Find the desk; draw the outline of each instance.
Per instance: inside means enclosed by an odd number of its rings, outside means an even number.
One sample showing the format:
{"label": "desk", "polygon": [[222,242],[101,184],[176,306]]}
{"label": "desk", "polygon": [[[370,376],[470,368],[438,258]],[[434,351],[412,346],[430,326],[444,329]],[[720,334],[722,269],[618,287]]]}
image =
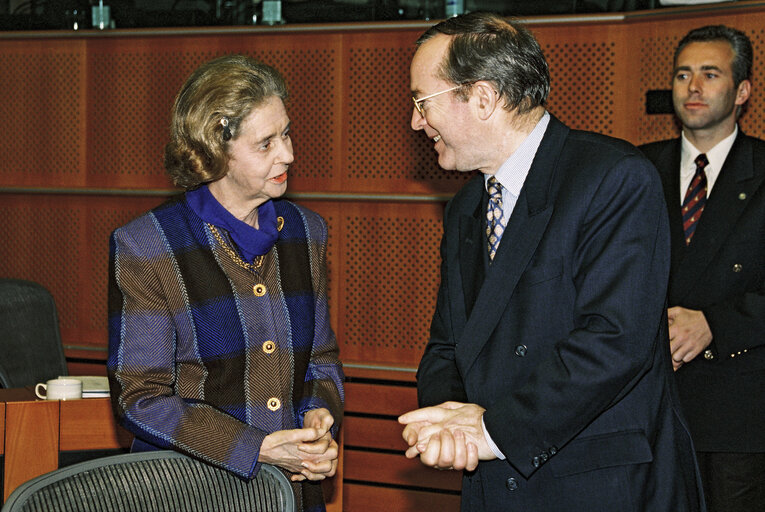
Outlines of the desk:
{"label": "desk", "polygon": [[16,389],[0,389],[0,427],[3,434],[0,440],[0,454],[4,454],[4,474],[3,497],[4,501],[15,488],[30,479],[58,468],[59,451],[113,449],[129,447],[133,435],[116,425],[109,398],[92,398],[69,401],[46,401],[37,399],[32,388]]}

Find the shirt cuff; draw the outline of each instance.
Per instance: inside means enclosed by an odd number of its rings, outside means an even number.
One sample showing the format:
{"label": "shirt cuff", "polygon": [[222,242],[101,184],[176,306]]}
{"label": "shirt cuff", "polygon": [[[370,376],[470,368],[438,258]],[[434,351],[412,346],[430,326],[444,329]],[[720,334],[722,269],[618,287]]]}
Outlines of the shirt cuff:
{"label": "shirt cuff", "polygon": [[495,444],[487,430],[482,416],[481,420],[483,433],[488,445],[496,457],[500,460],[505,460],[506,458],[504,454],[500,450],[496,444]]}

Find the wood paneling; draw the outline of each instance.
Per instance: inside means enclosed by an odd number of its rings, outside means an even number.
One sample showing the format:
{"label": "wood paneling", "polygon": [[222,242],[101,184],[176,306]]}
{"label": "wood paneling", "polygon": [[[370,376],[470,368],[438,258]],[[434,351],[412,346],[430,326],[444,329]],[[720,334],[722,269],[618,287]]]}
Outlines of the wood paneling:
{"label": "wood paneling", "polygon": [[6,414],[5,428],[4,483],[4,499],[8,498],[13,489],[30,479],[57,468],[59,447],[59,401],[39,401],[37,402],[11,402],[5,404]]}
{"label": "wood paneling", "polygon": [[435,511],[445,512],[458,511],[460,507],[460,496],[451,494],[437,494],[407,489],[384,487],[352,483],[344,485],[344,496],[345,510],[351,512],[359,511],[370,512],[412,512]]}
{"label": "wood paneling", "polygon": [[417,408],[416,388],[409,386],[385,385],[370,383],[347,382],[345,386],[346,392],[346,412],[370,413],[380,415],[398,416],[410,410]]}
{"label": "wood paneling", "polygon": [[401,450],[402,453],[406,450],[407,446],[402,437],[402,433],[403,427],[394,419],[383,419],[360,417],[349,415],[344,418],[344,442],[347,446],[364,447],[375,449],[383,449],[387,450],[396,449]]}
{"label": "wood paneling", "polygon": [[401,454],[394,454],[362,451],[346,448],[344,456],[344,468],[347,478],[358,481],[406,486],[455,491],[460,490],[462,473],[454,471],[442,471],[423,466],[418,459],[408,459]]}

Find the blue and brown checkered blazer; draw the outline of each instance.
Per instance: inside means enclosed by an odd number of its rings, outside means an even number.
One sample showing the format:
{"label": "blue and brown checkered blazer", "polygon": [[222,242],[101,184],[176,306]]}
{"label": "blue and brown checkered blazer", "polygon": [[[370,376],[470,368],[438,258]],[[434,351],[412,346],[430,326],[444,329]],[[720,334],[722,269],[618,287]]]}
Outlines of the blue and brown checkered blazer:
{"label": "blue and brown checkered blazer", "polygon": [[327,227],[320,215],[285,200],[275,201],[277,215],[284,220],[276,243],[257,269],[245,268],[225,230],[211,228],[191,210],[183,195],[167,202],[113,232],[110,243],[109,326],[108,368],[114,408],[119,422],[141,440],[159,448],[175,449],[248,478],[257,474],[259,449],[264,437],[274,431],[300,427],[305,411],[324,406],[335,416],[334,435],[338,431],[343,409],[343,376],[335,337],[329,323],[326,275]]}

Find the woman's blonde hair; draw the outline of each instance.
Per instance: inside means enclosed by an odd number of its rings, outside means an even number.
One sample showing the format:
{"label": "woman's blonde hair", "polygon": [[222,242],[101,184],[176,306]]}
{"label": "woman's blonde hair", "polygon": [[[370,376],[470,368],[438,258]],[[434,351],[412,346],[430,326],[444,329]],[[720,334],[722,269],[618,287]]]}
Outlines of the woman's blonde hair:
{"label": "woman's blonde hair", "polygon": [[172,111],[170,140],[165,149],[165,167],[175,185],[188,190],[223,177],[227,171],[227,145],[230,140],[235,139],[242,120],[255,108],[275,96],[286,102],[287,96],[286,84],[282,76],[273,68],[244,55],[230,55],[217,58],[202,65],[190,75],[176,97]]}

